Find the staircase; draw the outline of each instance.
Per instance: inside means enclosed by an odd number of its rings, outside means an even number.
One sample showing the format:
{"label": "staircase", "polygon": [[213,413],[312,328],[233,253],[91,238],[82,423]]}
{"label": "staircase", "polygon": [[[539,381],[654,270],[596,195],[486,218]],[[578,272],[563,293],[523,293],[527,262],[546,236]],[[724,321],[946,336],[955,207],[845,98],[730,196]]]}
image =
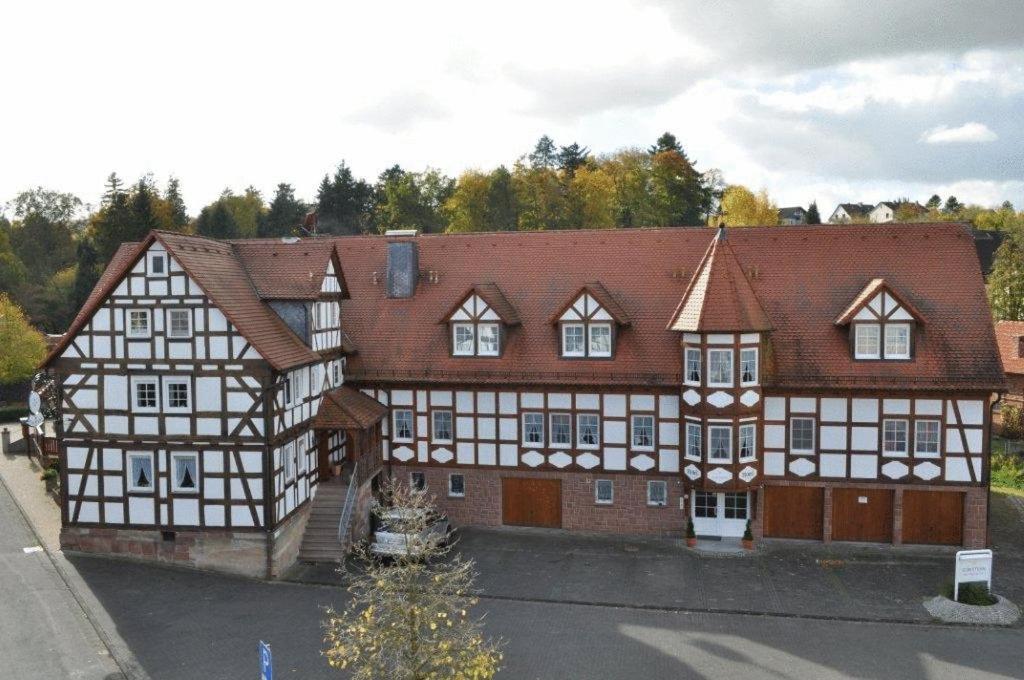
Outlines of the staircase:
{"label": "staircase", "polygon": [[342,533],[344,540],[339,539],[339,527],[348,497],[349,484],[333,481],[320,483],[313,501],[298,557],[299,561],[312,563],[325,562],[342,562],[348,551],[348,526],[344,527]]}

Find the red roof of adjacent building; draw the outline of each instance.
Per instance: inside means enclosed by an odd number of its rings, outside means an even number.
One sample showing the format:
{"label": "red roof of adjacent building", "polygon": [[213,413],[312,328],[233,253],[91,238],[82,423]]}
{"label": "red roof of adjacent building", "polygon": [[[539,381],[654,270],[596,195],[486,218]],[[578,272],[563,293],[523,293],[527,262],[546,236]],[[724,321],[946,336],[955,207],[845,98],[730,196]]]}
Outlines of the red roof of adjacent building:
{"label": "red roof of adjacent building", "polygon": [[[363,381],[452,382],[679,386],[682,375],[678,332],[666,328],[692,300],[700,298],[699,311],[684,323],[705,331],[771,330],[765,382],[776,387],[802,388],[1001,389],[1004,379],[980,270],[969,228],[955,224],[785,226],[728,229],[726,241],[716,241],[711,229],[676,228],[426,235],[411,238],[419,249],[419,285],[411,298],[387,298],[386,285],[387,239],[377,236],[340,237],[290,244],[263,242],[227,242],[161,233],[156,235],[252,345],[278,370],[316,360],[316,355],[289,330],[261,297],[310,296],[311,266],[288,266],[337,253],[350,296],[342,303],[342,327],[359,351],[349,359],[348,376]],[[929,322],[915,329],[914,359],[907,362],[853,361],[846,328],[833,323],[875,279],[882,279]],[[557,327],[549,322],[573,295],[597,281],[626,324],[618,329],[613,359],[560,359]],[[501,357],[453,357],[447,327],[436,322],[482,282],[495,287],[519,323],[507,328]],[[68,335],[73,334],[141,254],[141,247],[128,245],[119,251]],[[279,255],[302,250],[310,254],[297,259]]]}
{"label": "red roof of adjacent building", "polygon": [[998,321],[995,325],[995,330],[1004,371],[1008,374],[1024,374],[1024,321]]}

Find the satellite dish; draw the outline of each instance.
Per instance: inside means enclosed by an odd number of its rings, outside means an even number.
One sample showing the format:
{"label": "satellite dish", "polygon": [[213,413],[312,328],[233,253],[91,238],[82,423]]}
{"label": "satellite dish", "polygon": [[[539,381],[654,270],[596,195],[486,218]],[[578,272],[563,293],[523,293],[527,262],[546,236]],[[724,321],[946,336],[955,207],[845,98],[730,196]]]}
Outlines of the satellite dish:
{"label": "satellite dish", "polygon": [[29,409],[31,414],[35,415],[39,414],[41,405],[41,400],[40,396],[37,392],[33,391],[29,393],[28,402]]}
{"label": "satellite dish", "polygon": [[43,424],[45,418],[39,413],[32,413],[26,420],[26,424],[31,427],[36,428]]}

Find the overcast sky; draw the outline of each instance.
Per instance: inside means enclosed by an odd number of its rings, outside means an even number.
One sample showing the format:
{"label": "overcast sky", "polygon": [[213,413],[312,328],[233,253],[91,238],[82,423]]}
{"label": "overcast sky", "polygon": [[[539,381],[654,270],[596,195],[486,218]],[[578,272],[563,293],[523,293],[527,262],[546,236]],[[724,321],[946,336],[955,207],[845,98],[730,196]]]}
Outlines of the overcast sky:
{"label": "overcast sky", "polygon": [[395,162],[412,171],[431,165],[448,173],[512,163],[546,132],[560,145],[576,141],[598,152],[651,144],[662,131],[673,131],[699,169],[720,168],[727,181],[767,188],[781,205],[804,204],[816,198],[826,216],[836,201],[875,201],[905,195],[923,201],[934,192],[988,205],[1007,199],[1024,208],[1024,4],[1019,0],[735,1],[519,2],[409,2],[45,2],[41,0],[0,6],[0,88],[0,204],[35,184],[74,193],[96,203],[112,169],[129,181],[151,172],[162,186],[169,174],[179,177],[192,215],[227,187],[239,190],[252,183],[268,196],[284,180],[310,200],[321,177],[345,158],[357,174],[370,179]]}

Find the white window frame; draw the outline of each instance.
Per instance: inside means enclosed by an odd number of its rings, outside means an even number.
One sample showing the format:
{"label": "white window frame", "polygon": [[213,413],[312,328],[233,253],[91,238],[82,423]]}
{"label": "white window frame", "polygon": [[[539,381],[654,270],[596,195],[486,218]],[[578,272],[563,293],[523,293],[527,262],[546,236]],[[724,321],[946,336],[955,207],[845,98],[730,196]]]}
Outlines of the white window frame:
{"label": "white window frame", "polygon": [[[656,421],[654,414],[633,414],[630,419],[630,442],[632,450],[641,451],[653,451],[657,442]],[[637,419],[650,419],[650,438],[651,444],[647,445],[637,444]]]}
{"label": "white window frame", "polygon": [[[454,426],[455,422],[453,410],[449,409],[436,409],[431,412],[431,432],[432,442],[438,444],[452,444],[454,437]],[[448,438],[439,437],[437,433],[437,416],[444,413],[448,414]]]}
{"label": "white window frame", "polygon": [[[456,322],[452,324],[452,351],[454,356],[473,356],[476,351],[476,332],[475,325],[471,322]],[[460,349],[458,335],[460,330],[468,330],[469,333],[468,348],[464,349]]]}
{"label": "white window frame", "polygon": [[[571,413],[565,412],[553,412],[549,414],[548,430],[550,439],[550,448],[561,448],[565,449],[572,448],[573,442],[572,419]],[[555,433],[556,431],[554,421],[557,416],[560,420],[564,418],[568,426],[568,435],[565,441],[559,442],[555,440]]]}
{"label": "white window frame", "polygon": [[[425,493],[427,489],[427,482],[425,473],[421,471],[411,471],[409,478],[409,488],[414,493]],[[422,480],[422,488],[417,488],[416,481],[417,477]]]}
{"label": "white window frame", "polygon": [[285,485],[295,480],[296,476],[296,468],[294,454],[294,442],[287,442],[280,447]]}
{"label": "white window frame", "polygon": [[[538,447],[545,447],[545,424],[544,413],[537,411],[528,411],[522,413],[521,419],[522,433],[522,442],[523,446]],[[528,430],[526,420],[528,416],[538,416],[540,428],[540,441],[530,441],[527,437]]]}
{"label": "white window frame", "polygon": [[[465,498],[465,486],[466,482],[464,473],[450,473],[448,477],[448,497],[457,498]],[[459,476],[462,480],[462,492],[456,492],[453,490],[452,479]]]}
{"label": "white window frame", "polygon": [[332,362],[332,381],[335,388],[341,384],[341,364],[340,360],[336,360]]}
{"label": "white window frame", "polygon": [[[476,342],[477,354],[480,356],[486,356],[495,357],[500,355],[500,336],[500,325],[497,323],[481,323],[477,324],[476,333]],[[485,349],[483,341],[483,331],[485,328],[489,330],[493,329],[494,344],[493,349]]]}
{"label": "white window frame", "polygon": [[[756,386],[759,382],[759,349],[755,347],[740,348],[740,356],[739,377],[741,386]],[[744,370],[743,371],[744,355],[749,353],[753,353],[753,376],[752,380],[743,380]]]}
{"label": "white window frame", "polygon": [[[585,357],[588,343],[586,324],[581,322],[569,322],[561,325],[562,357],[578,358]],[[568,329],[580,329],[580,349],[577,351],[570,351],[567,340]]]}
{"label": "white window frame", "polygon": [[[708,428],[707,447],[707,461],[710,463],[730,463],[733,459],[733,430],[732,425],[723,425],[709,424]],[[719,433],[724,432],[727,437],[726,457],[717,457],[713,455],[714,435],[717,431]]]}
{"label": "white window frame", "polygon": [[[392,413],[392,441],[398,443],[412,443],[415,439],[415,414],[412,409],[403,408],[401,409],[394,409]],[[399,414],[408,414],[409,430],[409,437],[399,437],[399,428],[398,426]]]}
{"label": "white window frame", "polygon": [[[902,323],[886,323],[884,326],[883,350],[885,359],[893,359],[898,360],[905,359],[909,359],[911,355],[911,323],[900,322]],[[906,340],[905,351],[900,353],[890,353],[889,348],[889,333],[896,329],[900,329],[905,330],[906,336]]]}
{"label": "white window frame", "polygon": [[[909,452],[909,446],[910,434],[909,421],[906,419],[898,419],[888,418],[883,420],[882,427],[882,452],[883,456],[892,457],[906,457]],[[902,425],[903,443],[902,449],[888,449],[887,432],[890,425]],[[894,435],[899,433],[894,431]]]}
{"label": "white window frame", "polygon": [[[703,372],[701,349],[697,347],[686,347],[684,351],[684,384],[695,386],[700,386]],[[696,356],[696,360],[697,376],[696,380],[690,379],[690,364],[691,354]]]}
{"label": "white window frame", "polygon": [[[191,308],[186,308],[182,309],[167,309],[166,328],[167,337],[173,339],[180,339],[191,338],[193,334],[193,313]],[[176,315],[183,315],[187,323],[187,328],[184,334],[174,332],[174,325],[173,320]]]}
{"label": "white window frame", "polygon": [[[156,476],[154,458],[153,452],[149,451],[143,452],[128,452],[126,459],[126,471],[127,475],[126,484],[126,490],[130,493],[140,493],[153,494],[156,486]],[[143,459],[149,461],[149,469],[150,483],[149,487],[142,487],[135,485],[136,478],[132,466],[133,459]]]}
{"label": "white window frame", "polygon": [[[703,454],[703,430],[701,422],[686,421],[686,426],[685,430],[686,434],[685,449],[684,457],[690,460],[701,461]],[[696,449],[691,448],[691,434],[696,434]]]}
{"label": "white window frame", "polygon": [[[649,480],[647,483],[647,505],[651,507],[667,507],[668,503],[668,495],[667,482],[663,480]],[[656,501],[652,500],[652,488],[662,488],[662,501]]]}
{"label": "white window frame", "polygon": [[[126,337],[132,339],[147,339],[152,337],[153,326],[152,321],[152,310],[148,309],[128,309],[125,313],[125,327]],[[143,315],[146,321],[146,327],[144,331],[136,331],[133,327],[132,318],[133,314],[139,314]]]}
{"label": "white window frame", "polygon": [[[601,419],[599,413],[577,413],[577,419],[576,444],[577,448],[594,450],[600,448],[601,442]],[[582,436],[585,427],[580,423],[583,418],[589,419],[593,419],[596,425],[595,433],[596,435],[594,443],[587,443],[583,441]]]}
{"label": "white window frame", "polygon": [[[191,387],[191,379],[187,377],[165,377],[163,380],[163,397],[164,411],[168,413],[191,413],[194,402]],[[171,385],[184,385],[188,404],[187,406],[172,406],[171,397]]]}
{"label": "white window frame", "polygon": [[[613,340],[612,323],[600,322],[592,322],[587,325],[587,342],[586,347],[588,356],[598,358],[607,358],[612,356]],[[607,350],[601,351],[594,349],[593,340],[594,342],[594,329],[607,329],[608,346]]]}
{"label": "white window frame", "polygon": [[[141,376],[133,376],[130,382],[132,411],[135,413],[159,413],[161,404],[161,389],[159,379],[155,377]],[[155,404],[154,406],[140,406],[138,400],[138,389],[137,385],[145,384],[152,385]]]}
{"label": "white window frame", "polygon": [[[738,445],[739,462],[746,462],[756,460],[757,456],[757,428],[755,423],[740,423],[738,430],[739,441]],[[743,445],[745,435],[749,437],[750,443],[750,453],[746,455],[743,454]]]}
{"label": "white window frame", "polygon": [[[707,350],[707,385],[710,387],[732,387],[734,384],[735,375],[734,354],[733,349],[719,348],[713,348],[709,347]],[[714,373],[712,369],[712,361],[715,356],[728,356],[729,377],[727,381],[713,382]]]}
{"label": "white window frame", "polygon": [[[146,272],[148,277],[153,278],[166,278],[168,275],[169,263],[169,259],[166,252],[161,251],[157,252],[147,252],[147,268]],[[154,272],[153,262],[156,260],[162,260],[162,272]]]}
{"label": "white window frame", "polygon": [[[201,487],[201,482],[200,478],[201,470],[199,454],[195,452],[171,452],[170,475],[171,489],[173,493],[194,494],[198,494]],[[182,458],[190,458],[194,460],[195,464],[195,469],[194,488],[189,489],[180,486],[179,480],[176,479],[177,469],[177,460]]]}
{"label": "white window frame", "polygon": [[291,373],[284,376],[283,387],[284,406],[289,407],[293,404],[294,395],[292,387],[292,382]]}
{"label": "white window frame", "polygon": [[[809,453],[813,454],[816,449],[816,423],[814,418],[804,417],[794,417],[790,418],[789,437],[790,452],[804,454]],[[797,448],[794,444],[795,427],[794,423],[798,421],[805,421],[811,423],[811,444],[810,448]]]}
{"label": "white window frame", "polygon": [[[937,419],[920,419],[915,421],[915,443],[914,445],[915,457],[923,457],[938,458],[941,454],[941,422]],[[921,432],[921,426],[926,424],[935,426],[935,451],[924,451],[919,448],[920,442],[922,441]]]}
{"label": "white window frame", "polygon": [[[594,492],[595,504],[600,505],[614,505],[614,484],[612,479],[596,479],[594,486]],[[605,483],[609,492],[609,496],[605,499],[601,498],[600,490]]]}
{"label": "white window frame", "polygon": [[[881,358],[882,342],[883,340],[882,335],[881,324],[877,323],[856,323],[854,326],[854,355],[855,359],[877,359]],[[876,343],[876,351],[872,352],[868,352],[862,351],[861,341],[862,333],[871,329],[876,335],[875,339]]]}

